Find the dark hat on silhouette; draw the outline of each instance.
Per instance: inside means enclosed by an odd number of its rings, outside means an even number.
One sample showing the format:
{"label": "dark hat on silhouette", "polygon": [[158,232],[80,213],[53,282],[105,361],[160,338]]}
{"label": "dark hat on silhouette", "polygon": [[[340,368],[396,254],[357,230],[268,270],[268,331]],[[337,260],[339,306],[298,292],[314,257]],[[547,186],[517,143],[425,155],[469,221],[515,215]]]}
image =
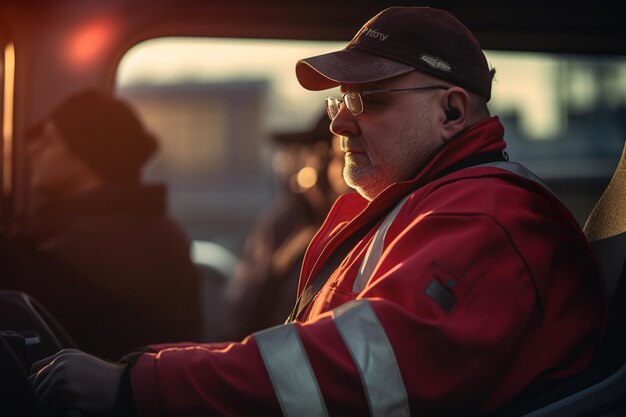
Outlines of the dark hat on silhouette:
{"label": "dark hat on silhouette", "polygon": [[124,101],[95,90],[87,90],[67,97],[44,119],[26,131],[27,140],[38,136],[46,122],[52,121],[61,134],[72,152],[77,155],[106,180],[114,182],[120,182],[138,179],[142,166],[158,150],[158,142],[144,127],[132,108]]}
{"label": "dark hat on silhouette", "polygon": [[274,135],[273,138],[274,142],[281,144],[313,144],[319,142],[326,142],[330,143],[333,134],[330,130],[330,121],[325,111],[322,115],[309,130],[301,131],[297,131],[281,132]]}
{"label": "dark hat on silhouette", "polygon": [[296,76],[303,87],[310,90],[323,90],[343,84],[358,84],[379,81],[417,70],[427,73],[476,93],[488,100],[491,96],[492,73],[489,68],[486,58],[477,40],[467,27],[447,11],[426,7],[391,7],[384,10],[365,23],[346,47],[341,50],[300,60],[296,65]]}

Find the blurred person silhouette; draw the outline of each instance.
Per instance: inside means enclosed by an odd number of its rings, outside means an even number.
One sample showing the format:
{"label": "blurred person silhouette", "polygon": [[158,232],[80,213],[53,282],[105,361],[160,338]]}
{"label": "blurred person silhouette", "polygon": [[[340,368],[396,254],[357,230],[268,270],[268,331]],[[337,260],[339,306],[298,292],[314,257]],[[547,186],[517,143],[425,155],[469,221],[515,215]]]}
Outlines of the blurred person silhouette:
{"label": "blurred person silhouette", "polygon": [[0,283],[4,288],[26,292],[36,299],[53,314],[81,348],[89,352],[115,359],[125,352],[154,340],[199,340],[201,321],[198,293],[199,275],[189,256],[189,240],[180,228],[166,213],[166,188],[162,184],[144,185],[140,182],[141,169],[158,149],[158,142],[143,126],[131,107],[125,102],[95,90],[86,90],[67,97],[52,112],[26,132],[32,189],[39,202],[4,243],[3,274]]}
{"label": "blurred person silhouette", "polygon": [[273,162],[279,189],[274,204],[260,216],[250,235],[246,239],[244,251],[235,268],[235,272],[226,289],[226,301],[230,319],[225,322],[222,338],[239,339],[255,331],[284,322],[292,309],[302,262],[307,246],[322,223],[336,198],[350,189],[343,179],[343,153],[340,148],[339,137],[330,132],[330,121],[325,112],[310,130],[278,133],[272,137],[277,147]]}

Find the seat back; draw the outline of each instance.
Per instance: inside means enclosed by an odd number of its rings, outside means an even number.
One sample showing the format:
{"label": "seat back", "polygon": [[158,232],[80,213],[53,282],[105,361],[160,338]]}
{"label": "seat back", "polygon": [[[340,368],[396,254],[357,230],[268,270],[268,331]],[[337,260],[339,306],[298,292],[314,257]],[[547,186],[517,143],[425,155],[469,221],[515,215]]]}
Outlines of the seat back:
{"label": "seat back", "polygon": [[609,315],[604,340],[599,352],[596,366],[603,366],[608,372],[626,363],[626,145],[621,159],[608,186],[592,211],[583,229],[595,252],[602,268],[605,280],[609,307]]}
{"label": "seat back", "polygon": [[604,273],[607,291],[608,302],[612,304],[620,277],[623,271],[626,254],[626,146],[613,176],[607,187],[589,216],[583,230],[596,253]]}

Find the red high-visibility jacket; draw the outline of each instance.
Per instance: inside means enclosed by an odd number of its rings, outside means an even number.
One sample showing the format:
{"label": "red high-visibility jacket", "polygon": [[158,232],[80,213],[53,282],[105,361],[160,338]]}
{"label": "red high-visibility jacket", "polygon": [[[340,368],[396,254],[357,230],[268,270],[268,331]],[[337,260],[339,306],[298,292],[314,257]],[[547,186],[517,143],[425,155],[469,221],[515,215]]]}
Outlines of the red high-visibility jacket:
{"label": "red high-visibility jacket", "polygon": [[368,233],[357,243],[295,323],[278,326],[250,336],[240,343],[155,345],[156,353],[142,354],[130,372],[135,403],[141,415],[220,415],[353,416],[464,415],[496,408],[533,383],[572,375],[587,366],[602,332],[606,316],[606,302],[600,272],[576,221],[556,198],[519,165],[504,162],[467,167],[439,177],[437,173],[472,154],[504,150],[503,127],[495,117],[472,126],[450,142],[414,179],[392,185],[370,203],[355,193],[340,197],[309,247],[303,265],[299,292],[305,288],[331,253],[354,230],[393,209],[407,195],[396,214]]}

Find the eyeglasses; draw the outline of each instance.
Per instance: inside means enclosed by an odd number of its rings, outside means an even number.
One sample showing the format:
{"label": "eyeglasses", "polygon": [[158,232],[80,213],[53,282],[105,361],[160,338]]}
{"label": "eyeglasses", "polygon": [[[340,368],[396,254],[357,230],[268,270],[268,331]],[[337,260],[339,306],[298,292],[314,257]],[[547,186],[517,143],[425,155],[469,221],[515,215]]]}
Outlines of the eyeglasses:
{"label": "eyeglasses", "polygon": [[394,89],[380,90],[356,91],[347,92],[342,95],[342,98],[328,97],[325,100],[326,109],[329,117],[332,121],[336,117],[340,110],[341,103],[344,103],[352,116],[356,116],[364,112],[363,97],[374,94],[390,93],[397,92],[427,90],[433,90],[437,89],[444,90],[448,90],[450,87],[439,85],[434,86],[429,86],[412,88]]}

